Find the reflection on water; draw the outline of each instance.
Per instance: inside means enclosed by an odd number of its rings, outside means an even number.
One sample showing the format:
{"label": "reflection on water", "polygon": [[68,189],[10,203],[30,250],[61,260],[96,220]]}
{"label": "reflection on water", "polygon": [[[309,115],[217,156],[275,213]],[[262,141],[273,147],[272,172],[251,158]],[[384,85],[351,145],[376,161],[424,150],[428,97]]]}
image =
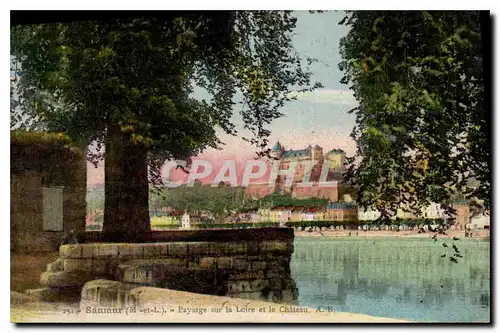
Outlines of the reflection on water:
{"label": "reflection on water", "polygon": [[442,241],[434,242],[429,239],[376,239],[309,237],[295,238],[295,250],[291,263],[292,275],[297,285],[299,293],[298,304],[302,306],[329,306],[343,312],[361,313],[384,317],[423,321],[456,322],[489,321],[490,301],[490,243],[485,241],[469,240],[455,241],[463,257],[457,264],[449,261],[454,249],[442,247]]}

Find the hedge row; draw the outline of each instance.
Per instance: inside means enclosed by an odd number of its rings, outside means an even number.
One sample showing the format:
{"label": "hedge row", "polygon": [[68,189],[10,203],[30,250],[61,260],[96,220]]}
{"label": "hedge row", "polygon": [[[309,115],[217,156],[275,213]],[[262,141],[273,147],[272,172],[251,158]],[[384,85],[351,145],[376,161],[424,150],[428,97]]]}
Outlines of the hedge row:
{"label": "hedge row", "polygon": [[331,221],[297,221],[287,222],[285,226],[294,227],[318,227],[343,226],[359,226],[364,225],[383,226],[387,225],[391,226],[396,226],[405,225],[411,227],[422,225],[431,225],[435,224],[439,225],[443,225],[445,221],[441,219],[436,220],[426,219],[420,219],[416,220],[393,220],[385,222],[379,221],[365,221],[353,220]]}
{"label": "hedge row", "polygon": [[[15,130],[11,132],[11,172],[14,173],[28,171],[32,171],[45,172],[57,174],[71,172],[71,169],[75,167],[74,163],[77,163],[83,159],[83,151],[70,145],[71,143],[69,137],[62,133],[40,132],[31,132],[19,130]],[[53,175],[48,178],[56,177],[57,176]]]}
{"label": "hedge row", "polygon": [[312,227],[325,227],[327,228],[331,226],[342,226],[359,225],[359,222],[357,220],[353,220],[349,221],[345,220],[343,221],[299,221],[287,222],[285,225],[289,227],[293,227],[295,228],[299,227],[303,228]]}
{"label": "hedge row", "polygon": [[[191,229],[214,229],[229,228],[233,229],[254,228],[279,227],[279,222],[263,222],[261,223],[203,223],[191,225]],[[155,225],[153,229],[179,229],[181,225]]]}
{"label": "hedge row", "polygon": [[14,144],[33,145],[31,144],[54,145],[61,145],[63,146],[71,144],[71,139],[66,135],[64,133],[48,132],[26,131],[22,130],[11,130],[11,143]]}

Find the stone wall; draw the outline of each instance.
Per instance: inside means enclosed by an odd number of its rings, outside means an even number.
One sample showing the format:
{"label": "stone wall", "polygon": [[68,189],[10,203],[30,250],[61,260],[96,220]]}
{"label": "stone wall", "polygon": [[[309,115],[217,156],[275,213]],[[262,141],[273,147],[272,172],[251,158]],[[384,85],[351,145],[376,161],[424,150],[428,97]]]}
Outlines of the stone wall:
{"label": "stone wall", "polygon": [[[57,250],[66,232],[70,230],[80,233],[85,231],[86,201],[86,162],[83,156],[67,163],[66,170],[53,169],[41,170],[35,168],[11,172],[11,246],[11,250],[18,252],[45,252]],[[43,201],[42,186],[63,186],[63,231],[43,231]],[[29,154],[24,159],[29,160]]]}
{"label": "stone wall", "polygon": [[48,287],[48,292],[62,294],[79,294],[81,287],[88,281],[98,279],[108,279],[134,285],[158,287],[205,294],[220,295],[251,299],[261,299],[284,302],[293,302],[297,297],[297,289],[290,273],[290,259],[293,252],[293,241],[256,241],[222,242],[177,242],[155,243],[99,243],[64,245],[60,247],[60,258],[55,262],[48,265],[47,271],[41,274],[41,283]]}

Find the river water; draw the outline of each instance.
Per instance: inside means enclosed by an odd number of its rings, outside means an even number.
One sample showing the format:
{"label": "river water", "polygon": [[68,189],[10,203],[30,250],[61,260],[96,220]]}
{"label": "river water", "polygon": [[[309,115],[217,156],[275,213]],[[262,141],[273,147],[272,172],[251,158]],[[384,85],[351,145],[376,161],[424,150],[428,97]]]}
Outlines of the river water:
{"label": "river water", "polygon": [[[490,320],[490,242],[479,240],[440,240],[435,242],[428,238],[371,238],[295,237],[295,249],[291,263],[291,271],[298,288],[298,305],[312,307],[329,307],[342,312],[360,313],[376,316],[427,322],[474,322]],[[451,246],[455,244],[463,257],[456,263],[449,260],[455,252]]]}

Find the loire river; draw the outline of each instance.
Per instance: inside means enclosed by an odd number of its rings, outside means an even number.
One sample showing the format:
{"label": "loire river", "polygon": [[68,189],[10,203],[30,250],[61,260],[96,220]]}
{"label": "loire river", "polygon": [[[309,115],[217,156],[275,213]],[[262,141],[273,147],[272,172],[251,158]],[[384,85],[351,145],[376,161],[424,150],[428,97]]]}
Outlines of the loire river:
{"label": "loire river", "polygon": [[[329,306],[337,311],[366,314],[383,317],[433,322],[473,322],[490,320],[490,241],[472,240],[461,240],[455,241],[448,239],[435,242],[428,238],[369,238],[295,237],[295,249],[291,263],[291,271],[298,288],[298,305],[316,308],[320,306],[325,308]],[[454,252],[452,244],[455,244],[463,257],[457,263],[451,262],[449,258]],[[444,248],[443,242],[449,246]]]}

